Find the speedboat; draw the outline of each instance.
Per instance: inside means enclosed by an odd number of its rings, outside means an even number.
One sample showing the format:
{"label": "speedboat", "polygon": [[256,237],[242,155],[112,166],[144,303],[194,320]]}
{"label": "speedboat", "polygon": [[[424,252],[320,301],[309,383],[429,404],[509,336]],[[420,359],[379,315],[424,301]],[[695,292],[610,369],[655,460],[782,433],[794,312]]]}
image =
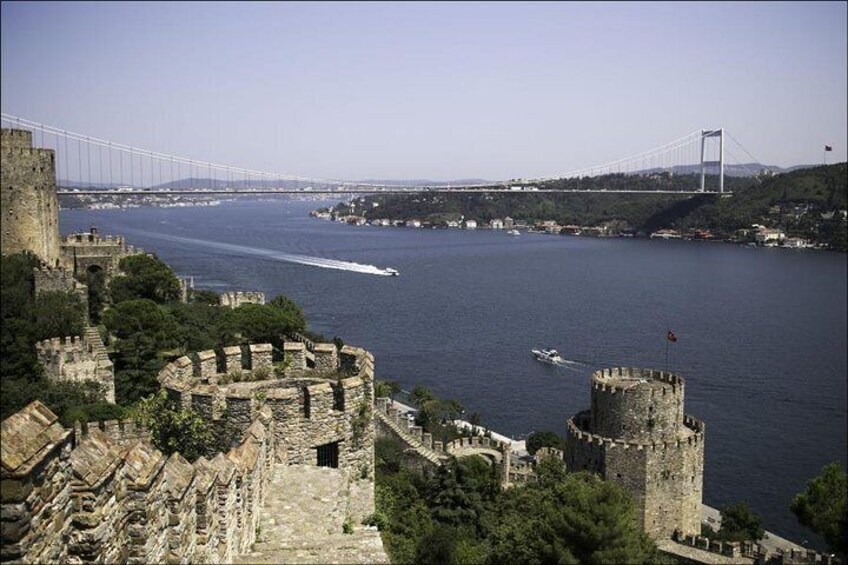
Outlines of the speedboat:
{"label": "speedboat", "polygon": [[398,276],[399,272],[395,269],[391,268],[388,268],[384,269],[384,272],[390,276]]}
{"label": "speedboat", "polygon": [[521,233],[517,230],[513,229],[506,232],[508,235],[515,236],[519,236],[520,234]]}
{"label": "speedboat", "polygon": [[557,365],[558,364],[564,363],[564,360],[558,353],[555,349],[544,349],[540,350],[534,349],[530,351],[535,357],[539,361],[545,363]]}

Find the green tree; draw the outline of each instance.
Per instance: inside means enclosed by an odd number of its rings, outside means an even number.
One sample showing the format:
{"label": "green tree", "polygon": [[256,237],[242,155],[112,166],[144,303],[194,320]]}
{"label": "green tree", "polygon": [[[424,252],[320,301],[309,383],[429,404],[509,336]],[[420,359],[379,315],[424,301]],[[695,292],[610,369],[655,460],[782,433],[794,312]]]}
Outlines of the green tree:
{"label": "green tree", "polygon": [[379,380],[375,382],[375,396],[379,398],[388,398],[393,401],[394,395],[402,391],[399,383],[395,381],[381,381]]}
{"label": "green tree", "polygon": [[96,325],[100,323],[103,308],[108,299],[108,294],[106,282],[106,273],[101,269],[92,269],[87,272],[85,282],[88,289],[88,311],[89,319],[92,325]]}
{"label": "green tree", "polygon": [[419,385],[414,387],[409,397],[410,401],[416,406],[420,408],[425,402],[430,401],[435,399],[435,397],[431,391],[425,387]]}
{"label": "green tree", "polygon": [[456,459],[452,459],[447,463],[441,465],[437,471],[430,502],[431,514],[434,520],[439,523],[454,526],[474,526],[478,521],[483,510],[481,496],[468,481],[468,469],[458,463]]}
{"label": "green tree", "polygon": [[209,423],[194,411],[181,409],[169,398],[164,390],[160,390],[158,393],[140,401],[134,406],[130,414],[132,418],[146,425],[150,431],[154,445],[161,451],[167,455],[178,452],[189,461],[193,462],[212,447],[214,438]]}
{"label": "green tree", "polygon": [[288,328],[287,329],[288,332],[303,332],[306,328],[306,319],[300,307],[293,301],[283,295],[278,295],[269,302],[269,305],[283,313],[286,319]]}
{"label": "green tree", "polygon": [[180,283],[170,268],[155,256],[145,255],[133,255],[120,260],[119,267],[123,274],[112,279],[109,289],[112,300],[115,304],[129,300],[148,299],[158,303],[162,303],[180,299]]}
{"label": "green tree", "polygon": [[197,290],[191,289],[189,292],[189,301],[214,306],[218,306],[220,303],[220,295],[216,292],[209,290]]}
{"label": "green tree", "polygon": [[637,525],[635,509],[628,493],[615,483],[603,481],[596,475],[582,472],[568,475],[562,481],[539,483],[504,491],[495,514],[496,522],[489,535],[491,546],[488,562],[495,563],[656,563],[659,559],[656,547]]}
{"label": "green tree", "polygon": [[434,528],[430,529],[420,538],[417,549],[415,563],[430,565],[464,565],[458,558],[457,551],[460,540],[456,529],[448,525],[442,524],[436,524]]}
{"label": "green tree", "polygon": [[156,377],[158,372],[165,364],[159,352],[178,346],[181,333],[180,327],[165,308],[146,298],[118,303],[104,313],[104,322],[108,330],[117,337],[115,344],[118,353],[115,363],[116,400],[122,404],[127,405],[155,392],[158,388]]}
{"label": "green tree", "polygon": [[181,328],[179,340],[181,349],[185,352],[199,351],[237,344],[238,341],[235,336],[232,317],[232,310],[218,306],[214,306],[203,302],[175,303],[167,304],[167,309]]}
{"label": "green tree", "polygon": [[805,489],[794,497],[790,507],[800,524],[809,528],[824,537],[830,549],[845,556],[848,552],[848,475],[839,463],[834,462],[824,467],[818,476],[809,481]]}
{"label": "green tree", "polygon": [[717,533],[717,539],[728,541],[761,540],[765,534],[761,517],[753,512],[746,503],[742,502],[726,505],[721,508],[721,514],[722,518],[721,527]]}
{"label": "green tree", "polygon": [[288,315],[279,308],[268,305],[245,304],[232,311],[233,329],[242,336],[245,341],[251,343],[270,343],[278,346],[284,335],[290,331],[290,320]]}
{"label": "green tree", "polygon": [[551,431],[532,432],[527,438],[526,443],[527,452],[531,455],[535,455],[539,448],[544,447],[551,447],[559,449],[563,449],[564,445],[564,441],[562,437]]}
{"label": "green tree", "polygon": [[82,301],[78,295],[72,292],[56,291],[42,292],[34,301],[33,312],[35,320],[35,336],[37,340],[49,339],[55,337],[78,336],[82,334],[85,320],[85,310]]}

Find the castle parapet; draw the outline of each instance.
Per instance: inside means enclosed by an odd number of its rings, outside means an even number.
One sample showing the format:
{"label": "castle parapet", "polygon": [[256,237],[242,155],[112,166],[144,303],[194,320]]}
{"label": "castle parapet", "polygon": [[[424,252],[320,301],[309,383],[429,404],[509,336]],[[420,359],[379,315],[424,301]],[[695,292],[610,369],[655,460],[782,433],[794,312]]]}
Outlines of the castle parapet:
{"label": "castle parapet", "polygon": [[285,356],[288,361],[288,369],[291,371],[304,371],[307,369],[306,346],[304,343],[296,342],[284,342],[284,352]]}
{"label": "castle parapet", "polygon": [[225,372],[230,373],[242,372],[243,368],[242,357],[243,356],[241,348],[238,346],[231,346],[223,348],[223,352],[225,364]]}
{"label": "castle parapet", "polygon": [[331,343],[319,343],[315,345],[314,353],[315,357],[315,371],[322,373],[336,372],[339,368],[339,360],[338,351],[335,345]]}
{"label": "castle parapet", "polygon": [[115,403],[114,367],[108,356],[97,329],[90,327],[85,329],[83,336],[77,336],[45,340],[35,345],[39,362],[42,366],[48,379],[59,381],[94,381],[103,387],[104,397],[107,402]]}
{"label": "castle parapet", "polygon": [[219,301],[220,305],[226,307],[233,309],[245,304],[252,304],[265,305],[265,294],[262,292],[238,291],[230,291],[220,294]]}
{"label": "castle parapet", "polygon": [[129,429],[127,423],[107,422],[74,431],[63,429],[52,412],[37,401],[3,421],[2,466],[3,560],[30,562],[191,562],[212,563],[231,562],[255,542],[260,509],[266,496],[275,450],[274,422],[268,410],[262,410],[233,449],[216,454],[212,460],[201,457],[192,465],[177,452],[167,458],[145,439],[114,438],[113,424]]}
{"label": "castle parapet", "polygon": [[[268,408],[277,422],[278,445],[287,447],[276,456],[289,463],[317,464],[317,447],[338,444],[338,466],[361,468],[373,473],[373,458],[367,454],[367,445],[373,445],[373,427],[369,416],[373,407],[373,356],[360,348],[346,348],[341,357],[333,344],[315,344],[319,353],[314,370],[307,368],[304,363],[296,371],[291,368],[291,357],[286,371],[272,365],[273,347],[269,344],[253,344],[248,347],[250,369],[230,370],[230,366],[239,367],[242,351],[239,347],[226,348],[223,352],[227,372],[218,372],[218,355],[211,350],[180,358],[164,367],[157,378],[164,389],[185,408],[191,408],[213,424],[217,441],[216,449],[222,451],[230,449],[264,407]],[[283,346],[283,352],[303,353],[303,344],[294,345],[287,342]],[[353,372],[341,372],[340,357]]]}

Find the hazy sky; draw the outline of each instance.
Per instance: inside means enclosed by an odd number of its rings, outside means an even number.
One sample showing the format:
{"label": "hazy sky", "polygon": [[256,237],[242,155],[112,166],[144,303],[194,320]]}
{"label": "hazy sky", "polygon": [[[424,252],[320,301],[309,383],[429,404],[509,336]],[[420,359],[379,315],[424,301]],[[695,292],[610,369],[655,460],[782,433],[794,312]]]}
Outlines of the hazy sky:
{"label": "hazy sky", "polygon": [[89,135],[172,154],[268,171],[343,178],[509,178],[569,171],[649,149],[704,127],[723,126],[762,162],[781,166],[821,162],[824,143],[834,146],[828,162],[845,161],[848,133],[846,79],[846,3],[256,3],[52,3],[2,2],[2,111]]}

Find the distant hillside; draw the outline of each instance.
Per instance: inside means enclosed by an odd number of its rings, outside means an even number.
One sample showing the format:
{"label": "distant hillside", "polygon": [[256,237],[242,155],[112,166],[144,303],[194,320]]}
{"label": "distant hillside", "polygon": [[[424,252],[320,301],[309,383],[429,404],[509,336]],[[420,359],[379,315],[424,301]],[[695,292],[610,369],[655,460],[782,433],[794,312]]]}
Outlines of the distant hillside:
{"label": "distant hillside", "polygon": [[[718,237],[730,237],[738,230],[758,224],[782,228],[792,235],[826,243],[836,249],[845,249],[845,223],[839,214],[832,215],[835,220],[822,219],[822,214],[846,209],[846,163],[806,168],[762,178],[728,177],[724,188],[734,194],[721,198],[714,194],[691,195],[571,193],[445,194],[376,195],[363,199],[368,219],[418,220],[438,223],[463,217],[485,222],[508,216],[530,222],[552,220],[561,225],[594,226],[613,221],[635,231],[647,233],[664,228],[712,230]],[[700,185],[699,175],[658,173],[650,176],[611,175],[581,179],[562,179],[546,184],[544,188],[590,189],[693,190]],[[710,175],[706,186],[715,187],[718,179]]]}
{"label": "distant hillside", "polygon": [[[735,164],[725,164],[725,176],[744,177],[750,177],[757,176],[767,173],[783,173],[795,170],[814,167],[816,165],[798,165],[786,168],[773,165],[766,165],[751,162],[753,163]],[[671,172],[676,175],[695,174],[700,174],[700,164],[695,165],[689,165],[677,166],[670,168],[654,168],[638,171],[638,173],[645,174],[653,174],[663,172]],[[715,168],[711,167],[708,171],[715,174]]]}

